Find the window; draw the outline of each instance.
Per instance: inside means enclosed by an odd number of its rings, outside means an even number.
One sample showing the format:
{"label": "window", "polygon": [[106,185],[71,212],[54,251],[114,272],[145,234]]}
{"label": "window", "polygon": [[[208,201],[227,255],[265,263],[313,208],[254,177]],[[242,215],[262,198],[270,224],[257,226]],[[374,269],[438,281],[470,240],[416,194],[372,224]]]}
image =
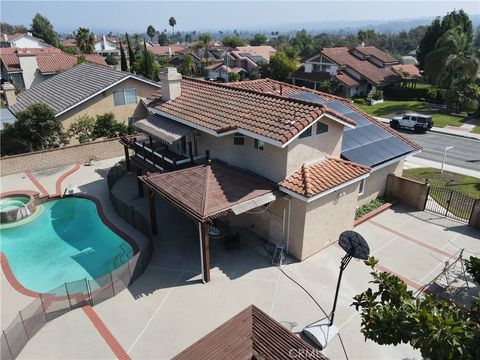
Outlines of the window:
{"label": "window", "polygon": [[130,125],[139,120],[139,116],[135,116],[136,115],[132,116],[129,116],[128,119],[128,125]]}
{"label": "window", "polygon": [[265,143],[263,141],[256,139],[254,139],[254,148],[259,150],[263,151],[265,147]]}
{"label": "window", "polygon": [[113,91],[113,98],[114,106],[118,106],[136,104],[137,102],[137,94],[136,89],[125,89],[127,90],[123,90]]}
{"label": "window", "polygon": [[304,139],[302,138],[310,137],[312,134],[312,128],[311,126],[308,128],[303,132],[299,135],[299,139]]}
{"label": "window", "polygon": [[320,134],[327,132],[328,132],[328,125],[323,123],[319,121],[317,122],[316,133],[317,135]]}
{"label": "window", "polygon": [[238,133],[234,133],[233,137],[234,141],[234,145],[244,145],[244,135],[240,133],[236,132]]}
{"label": "window", "polygon": [[360,182],[359,189],[359,195],[362,195],[364,193],[365,187],[365,183],[366,179],[362,179]]}

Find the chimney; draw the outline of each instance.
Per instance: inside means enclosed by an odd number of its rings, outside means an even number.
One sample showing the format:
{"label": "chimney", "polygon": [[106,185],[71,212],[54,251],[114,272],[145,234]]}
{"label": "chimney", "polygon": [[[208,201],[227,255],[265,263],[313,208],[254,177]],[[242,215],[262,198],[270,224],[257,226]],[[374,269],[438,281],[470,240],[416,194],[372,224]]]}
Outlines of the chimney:
{"label": "chimney", "polygon": [[168,67],[159,77],[161,82],[162,88],[162,99],[165,101],[173,100],[181,95],[181,83],[182,75],[177,72],[176,68],[172,67]]}
{"label": "chimney", "polygon": [[15,87],[10,83],[9,82],[5,82],[2,87],[7,106],[9,107],[15,105],[17,102],[15,91]]}
{"label": "chimney", "polygon": [[18,55],[20,66],[22,72],[25,88],[28,89],[36,82],[38,75],[38,65],[37,61],[36,54],[31,52],[30,50],[26,50],[23,52],[18,51]]}

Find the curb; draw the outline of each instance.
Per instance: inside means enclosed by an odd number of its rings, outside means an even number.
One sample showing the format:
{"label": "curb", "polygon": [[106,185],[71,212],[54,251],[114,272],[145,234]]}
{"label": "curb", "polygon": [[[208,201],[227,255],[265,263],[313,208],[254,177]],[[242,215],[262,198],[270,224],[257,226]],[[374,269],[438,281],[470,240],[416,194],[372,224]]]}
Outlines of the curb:
{"label": "curb", "polygon": [[[447,130],[443,130],[443,128],[433,127],[428,131],[430,132],[453,136],[475,140],[480,141],[480,134],[470,133],[464,133],[466,134],[461,133],[451,132]],[[390,123],[389,119],[378,117],[374,118],[381,122],[388,125]]]}

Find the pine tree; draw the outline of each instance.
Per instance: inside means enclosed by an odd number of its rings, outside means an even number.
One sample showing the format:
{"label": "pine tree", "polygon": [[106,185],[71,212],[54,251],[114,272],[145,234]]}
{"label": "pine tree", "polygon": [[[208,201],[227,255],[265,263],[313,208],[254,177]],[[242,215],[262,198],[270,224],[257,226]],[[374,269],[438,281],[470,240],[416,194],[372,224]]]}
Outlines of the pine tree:
{"label": "pine tree", "polygon": [[144,73],[146,78],[150,79],[152,78],[151,65],[145,40],[144,41],[144,50],[143,48],[144,56],[144,66],[145,68]]}
{"label": "pine tree", "polygon": [[129,64],[131,69],[135,61],[135,55],[132,49],[130,41],[128,34],[127,32],[126,35],[126,40],[128,49],[129,57]]}
{"label": "pine tree", "polygon": [[128,67],[125,53],[124,49],[122,45],[121,40],[119,42],[121,57],[121,70],[124,71],[128,71]]}

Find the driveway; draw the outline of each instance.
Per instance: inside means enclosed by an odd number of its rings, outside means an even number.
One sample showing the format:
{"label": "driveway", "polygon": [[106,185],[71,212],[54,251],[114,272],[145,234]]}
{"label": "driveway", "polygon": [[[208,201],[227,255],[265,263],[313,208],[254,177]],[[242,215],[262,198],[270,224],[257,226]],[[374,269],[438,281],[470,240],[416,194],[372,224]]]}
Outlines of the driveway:
{"label": "driveway", "polygon": [[[161,235],[155,242],[155,251],[150,265],[144,274],[127,290],[93,308],[96,315],[92,318],[91,312],[78,309],[47,324],[26,346],[19,358],[28,359],[76,359],[85,358],[108,359],[124,352],[133,359],[169,359],[249,305],[254,304],[295,333],[300,333],[305,326],[323,318],[331,310],[340,261],[344,253],[335,243],[302,262],[291,261],[280,269],[271,265],[271,254],[267,251],[264,243],[246,230],[242,230],[240,250],[226,251],[222,243],[213,243],[211,247],[211,282],[207,284],[200,283],[199,243],[194,230],[177,212],[166,204],[161,204],[164,221],[159,220]],[[370,244],[371,254],[379,259],[381,268],[402,276],[412,289],[418,289],[441,272],[445,260],[465,247],[466,254],[480,254],[480,232],[433,214],[412,211],[402,206],[396,206],[355,228]],[[381,346],[366,340],[360,332],[360,317],[351,305],[353,296],[369,288],[369,268],[360,261],[353,260],[344,273],[335,320],[335,324],[339,327],[343,345],[337,336],[324,352],[332,359],[352,359],[389,359],[420,358],[419,352],[404,344],[397,346]],[[116,216],[111,221],[120,221]],[[132,192],[137,190],[133,183]]]}

